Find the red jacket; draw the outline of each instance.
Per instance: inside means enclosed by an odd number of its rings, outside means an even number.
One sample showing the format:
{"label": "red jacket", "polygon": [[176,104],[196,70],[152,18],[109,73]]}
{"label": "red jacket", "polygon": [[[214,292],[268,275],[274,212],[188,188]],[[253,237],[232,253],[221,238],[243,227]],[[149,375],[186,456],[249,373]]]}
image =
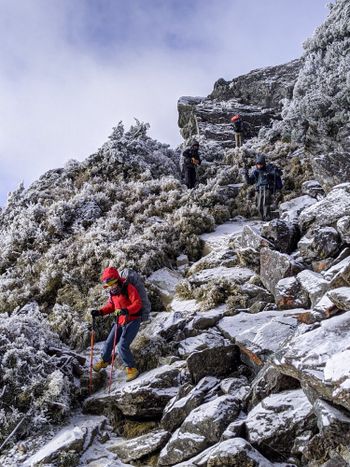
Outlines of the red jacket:
{"label": "red jacket", "polygon": [[[139,313],[142,307],[142,302],[138,292],[136,288],[131,284],[127,284],[127,297],[123,294],[117,295],[110,295],[109,301],[100,309],[101,313],[105,315],[112,313],[118,309],[125,309],[128,311],[128,315],[120,315],[118,318],[118,324],[123,325],[127,323],[140,317]],[[126,280],[120,279],[124,282]]]}

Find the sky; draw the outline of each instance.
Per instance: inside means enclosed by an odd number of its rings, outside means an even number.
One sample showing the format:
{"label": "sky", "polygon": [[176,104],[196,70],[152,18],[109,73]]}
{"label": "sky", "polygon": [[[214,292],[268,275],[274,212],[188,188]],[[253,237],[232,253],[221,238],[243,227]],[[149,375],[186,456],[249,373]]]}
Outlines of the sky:
{"label": "sky", "polygon": [[174,147],[182,142],[177,125],[177,99],[182,96],[206,96],[211,92],[215,81],[220,78],[228,80],[257,68],[285,63],[303,54],[302,44],[327,17],[327,0],[71,0],[0,0],[0,201],[0,207],[5,205],[8,192],[14,190],[22,181],[26,187],[47,170],[64,166],[69,159],[83,160],[102,146],[118,122],[122,120],[128,128],[136,119],[151,123],[150,136]]}

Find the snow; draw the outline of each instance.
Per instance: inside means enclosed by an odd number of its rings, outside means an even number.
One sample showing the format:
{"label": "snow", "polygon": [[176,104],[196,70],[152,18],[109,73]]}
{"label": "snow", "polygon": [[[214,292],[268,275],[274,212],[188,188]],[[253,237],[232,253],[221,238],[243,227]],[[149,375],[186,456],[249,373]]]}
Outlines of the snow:
{"label": "snow", "polygon": [[[349,364],[350,358],[350,349],[348,349],[337,353],[331,356],[325,365],[324,374],[325,382],[340,383],[343,388],[350,389],[350,368]],[[350,348],[350,342],[349,345]]]}
{"label": "snow", "polygon": [[191,282],[195,282],[197,284],[201,284],[206,283],[211,280],[224,279],[229,280],[233,282],[242,283],[247,282],[251,277],[255,275],[254,271],[248,268],[244,267],[232,267],[230,268],[221,266],[214,268],[202,270],[200,273],[195,274],[191,276]]}
{"label": "snow", "polygon": [[242,218],[224,223],[224,224],[217,226],[214,232],[206,234],[203,234],[199,237],[205,242],[205,253],[208,253],[213,250],[221,250],[227,248],[230,241],[234,238],[241,234],[245,225],[249,225],[258,228],[262,224],[261,221],[253,221]]}
{"label": "snow", "polygon": [[199,311],[200,308],[198,303],[194,300],[180,300],[176,298],[174,298],[171,302],[169,306],[170,310],[175,313],[182,313],[186,314],[190,312],[191,313],[197,311]]}
{"label": "snow", "polygon": [[288,222],[295,222],[298,218],[300,213],[306,208],[315,204],[317,200],[308,195],[304,195],[299,197],[283,203],[279,205],[280,218]]}
{"label": "snow", "polygon": [[276,431],[287,432],[295,425],[303,421],[312,411],[312,406],[302,390],[285,391],[277,394],[272,394],[254,407],[249,413],[245,422],[248,430],[250,443],[258,443],[273,436]]}

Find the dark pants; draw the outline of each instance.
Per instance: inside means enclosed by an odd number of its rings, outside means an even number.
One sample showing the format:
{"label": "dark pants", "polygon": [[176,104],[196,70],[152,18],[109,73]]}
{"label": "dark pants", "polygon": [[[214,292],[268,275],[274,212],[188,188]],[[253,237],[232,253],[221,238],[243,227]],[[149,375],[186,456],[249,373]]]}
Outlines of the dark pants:
{"label": "dark pants", "polygon": [[236,147],[240,147],[242,144],[242,133],[240,132],[235,132],[235,141]]}
{"label": "dark pants", "polygon": [[185,183],[188,188],[194,188],[196,181],[196,169],[194,168],[185,168]]}
{"label": "dark pants", "polygon": [[[123,326],[118,325],[117,331],[116,342],[118,345],[118,353],[124,365],[130,368],[135,368],[135,362],[132,354],[130,348],[132,342],[136,336],[139,329],[140,328],[141,318],[138,319],[131,321],[127,324]],[[112,358],[112,354],[116,323],[112,327],[108,337],[105,342],[102,355],[102,359],[106,362],[110,363]]]}
{"label": "dark pants", "polygon": [[264,220],[270,220],[271,218],[271,212],[272,194],[268,187],[264,186],[260,186],[257,191],[256,194],[256,205],[259,213],[263,221]]}

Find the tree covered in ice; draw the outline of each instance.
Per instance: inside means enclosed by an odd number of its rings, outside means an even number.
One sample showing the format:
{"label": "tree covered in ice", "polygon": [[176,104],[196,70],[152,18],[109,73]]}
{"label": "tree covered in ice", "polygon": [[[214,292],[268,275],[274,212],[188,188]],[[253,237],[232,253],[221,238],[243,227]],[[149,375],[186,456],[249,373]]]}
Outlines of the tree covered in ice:
{"label": "tree covered in ice", "polygon": [[310,154],[310,161],[313,167],[315,177],[321,181],[324,187],[329,188],[334,185],[348,180],[350,173],[349,153],[350,123],[350,108],[349,104],[350,86],[350,4],[348,0],[337,0],[334,4],[330,4],[330,13],[325,22],[317,28],[313,36],[304,43],[305,51],[302,67],[295,85],[292,99],[287,103],[282,114],[283,120],[282,125],[284,137],[288,135],[292,140],[303,144]]}
{"label": "tree covered in ice", "polygon": [[13,312],[10,316],[0,313],[0,445],[17,426],[16,432],[9,441],[13,441],[28,434],[32,435],[50,424],[60,421],[69,414],[73,403],[77,395],[77,386],[74,379],[74,358],[64,355],[64,348],[57,334],[51,331],[44,315],[40,313],[37,304],[33,303]]}

